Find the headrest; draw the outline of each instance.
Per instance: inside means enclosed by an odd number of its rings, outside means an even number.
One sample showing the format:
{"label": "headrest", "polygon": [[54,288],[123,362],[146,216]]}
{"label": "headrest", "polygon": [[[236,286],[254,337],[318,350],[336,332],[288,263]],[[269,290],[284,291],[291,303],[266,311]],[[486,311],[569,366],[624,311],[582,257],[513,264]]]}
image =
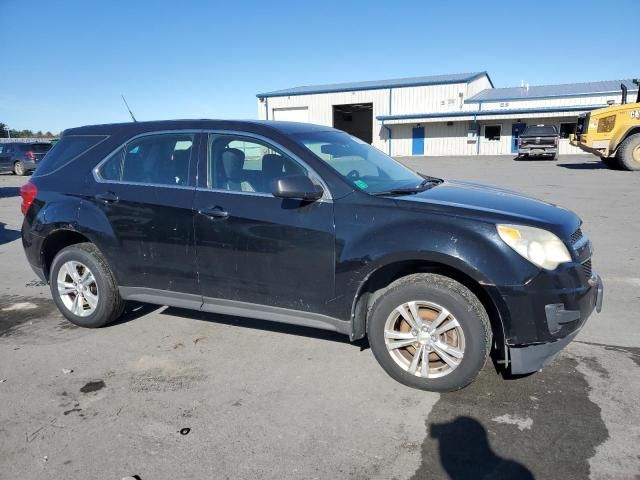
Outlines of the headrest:
{"label": "headrest", "polygon": [[229,179],[234,180],[240,177],[244,165],[245,155],[241,150],[234,148],[227,148],[222,153],[222,163],[225,175]]}

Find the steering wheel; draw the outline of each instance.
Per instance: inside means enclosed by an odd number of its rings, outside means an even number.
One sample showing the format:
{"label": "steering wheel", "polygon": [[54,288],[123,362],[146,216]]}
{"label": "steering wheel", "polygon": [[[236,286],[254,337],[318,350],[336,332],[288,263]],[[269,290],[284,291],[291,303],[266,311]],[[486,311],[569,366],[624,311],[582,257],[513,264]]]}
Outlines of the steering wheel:
{"label": "steering wheel", "polygon": [[354,169],[347,173],[347,178],[353,181],[354,181],[360,178],[360,174],[359,171]]}

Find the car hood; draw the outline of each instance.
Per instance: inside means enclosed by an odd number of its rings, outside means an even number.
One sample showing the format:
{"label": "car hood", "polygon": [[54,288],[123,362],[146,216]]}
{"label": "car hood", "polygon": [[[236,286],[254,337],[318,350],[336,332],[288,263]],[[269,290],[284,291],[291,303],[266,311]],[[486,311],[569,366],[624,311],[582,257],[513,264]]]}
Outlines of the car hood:
{"label": "car hood", "polygon": [[532,198],[520,193],[487,185],[457,181],[445,180],[440,184],[417,194],[395,197],[399,201],[408,201],[423,206],[449,207],[462,210],[469,210],[494,220],[516,223],[534,224],[541,226],[554,226],[553,230],[559,230],[564,233],[576,231],[580,224],[580,219],[575,213],[551,203]]}

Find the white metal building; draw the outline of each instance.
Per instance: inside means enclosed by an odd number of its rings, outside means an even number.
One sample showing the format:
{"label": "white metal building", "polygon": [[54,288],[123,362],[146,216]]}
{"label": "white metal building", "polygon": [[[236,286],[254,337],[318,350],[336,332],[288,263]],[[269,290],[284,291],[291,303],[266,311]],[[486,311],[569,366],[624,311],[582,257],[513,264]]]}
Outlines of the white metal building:
{"label": "white metal building", "polygon": [[554,85],[495,88],[487,72],[470,73],[301,87],[258,94],[258,112],[261,119],[297,121],[332,126],[348,132],[395,156],[422,155],[484,155],[511,154],[516,152],[517,137],[527,124],[552,124],[557,126],[561,134],[560,154],[581,152],[568,144],[568,135],[572,133],[579,114],[605,106],[610,102],[621,103],[621,82],[627,86],[630,100],[635,98],[638,87],[629,80],[607,81]]}

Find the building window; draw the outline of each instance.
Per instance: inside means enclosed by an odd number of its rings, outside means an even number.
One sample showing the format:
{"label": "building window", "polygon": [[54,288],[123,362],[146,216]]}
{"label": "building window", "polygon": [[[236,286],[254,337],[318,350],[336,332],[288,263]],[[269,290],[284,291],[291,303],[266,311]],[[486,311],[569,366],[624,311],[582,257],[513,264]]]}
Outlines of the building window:
{"label": "building window", "polygon": [[575,134],[576,130],[576,123],[561,123],[560,126],[560,132],[559,134],[561,139],[568,139],[570,134]]}
{"label": "building window", "polygon": [[488,125],[484,127],[484,137],[486,140],[493,141],[499,141],[501,136],[501,125]]}

